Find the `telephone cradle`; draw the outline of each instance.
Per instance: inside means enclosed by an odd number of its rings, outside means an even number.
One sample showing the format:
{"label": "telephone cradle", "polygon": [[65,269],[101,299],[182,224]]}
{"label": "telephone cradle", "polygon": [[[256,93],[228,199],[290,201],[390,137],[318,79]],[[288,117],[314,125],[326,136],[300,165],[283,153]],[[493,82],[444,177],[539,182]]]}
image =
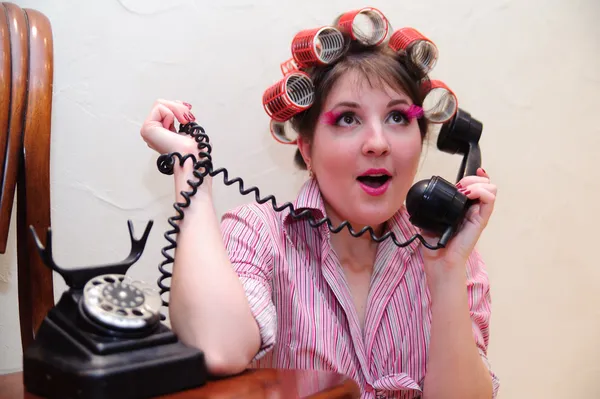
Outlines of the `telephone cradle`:
{"label": "telephone cradle", "polygon": [[149,222],[142,238],[138,240],[134,238],[132,222],[128,221],[132,247],[130,254],[124,261],[108,266],[68,269],[57,266],[52,257],[52,237],[50,228],[47,233],[46,248],[42,245],[35,231],[31,228],[39,253],[47,266],[61,274],[69,288],[62,296],[54,308],[50,310],[38,329],[34,342],[25,351],[23,357],[23,377],[26,390],[41,397],[67,399],[76,398],[97,399],[146,398],[175,392],[204,385],[208,375],[203,352],[183,344],[171,330],[161,322],[160,307],[162,303],[158,292],[145,283],[133,280],[125,275],[128,268],[140,258],[153,223]]}

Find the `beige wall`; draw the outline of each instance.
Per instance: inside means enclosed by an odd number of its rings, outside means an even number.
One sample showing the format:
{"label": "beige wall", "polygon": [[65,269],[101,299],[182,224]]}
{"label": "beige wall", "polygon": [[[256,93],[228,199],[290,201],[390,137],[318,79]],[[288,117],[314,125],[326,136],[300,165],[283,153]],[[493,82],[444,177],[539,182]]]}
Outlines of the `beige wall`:
{"label": "beige wall", "polygon": [[[597,123],[600,88],[600,3],[596,0],[510,1],[506,0],[406,1],[372,1],[389,17],[394,27],[414,26],[436,41],[442,54],[434,74],[456,90],[462,107],[485,123],[482,146],[485,167],[500,188],[496,213],[479,246],[488,263],[493,289],[493,310],[490,359],[502,382],[500,398],[600,397],[600,310],[600,269],[596,260],[598,213],[600,128]],[[276,145],[266,133],[268,120],[260,101],[263,90],[280,77],[279,64],[289,56],[290,39],[298,30],[330,22],[341,11],[368,4],[358,1],[277,1],[271,0],[207,2],[189,0],[53,1],[16,1],[20,6],[38,8],[52,20],[55,38],[55,76],[52,142],[52,212],[56,260],[65,266],[88,265],[119,260],[128,252],[127,219],[132,218],[139,233],[148,219],[156,220],[145,254],[131,273],[153,283],[159,275],[157,269],[173,198],[171,179],[156,172],[155,156],[140,139],[138,130],[155,97],[187,100],[213,140],[215,163],[282,200],[291,200],[305,175],[293,170],[291,149]],[[16,260],[13,222],[10,251],[0,258],[0,374],[21,368],[16,293]],[[453,179],[460,159],[439,153],[431,144],[418,177],[436,174]],[[238,196],[237,190],[216,185],[218,213],[252,198]],[[56,277],[56,295],[64,289],[63,281]]]}

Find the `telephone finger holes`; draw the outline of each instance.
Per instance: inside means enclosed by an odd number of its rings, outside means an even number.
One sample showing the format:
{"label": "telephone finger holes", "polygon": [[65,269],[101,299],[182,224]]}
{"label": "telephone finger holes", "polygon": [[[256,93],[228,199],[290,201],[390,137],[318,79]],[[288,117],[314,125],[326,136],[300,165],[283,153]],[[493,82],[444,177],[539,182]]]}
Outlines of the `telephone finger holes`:
{"label": "telephone finger holes", "polygon": [[424,83],[423,88],[425,95],[423,103],[424,116],[432,123],[445,123],[453,117],[457,111],[458,107],[458,101],[454,93],[442,82],[438,80],[432,80]]}
{"label": "telephone finger holes", "polygon": [[95,278],[88,282],[84,288],[83,308],[91,318],[111,327],[130,329],[142,328],[153,322],[156,318],[162,302],[158,293],[141,283],[137,283],[126,277],[115,275],[106,275]]}
{"label": "telephone finger holes", "polygon": [[383,42],[387,36],[389,28],[389,24],[385,16],[378,10],[374,8],[369,7],[356,10],[350,11],[340,16],[337,24],[340,29],[350,34],[353,40],[356,40],[365,45],[370,46],[376,46]]}

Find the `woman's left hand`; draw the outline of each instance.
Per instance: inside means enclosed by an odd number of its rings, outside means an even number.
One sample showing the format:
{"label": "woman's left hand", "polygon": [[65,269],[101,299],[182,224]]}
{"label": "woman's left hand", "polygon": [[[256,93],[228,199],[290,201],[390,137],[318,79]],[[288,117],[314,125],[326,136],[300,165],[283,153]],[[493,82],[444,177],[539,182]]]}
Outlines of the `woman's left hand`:
{"label": "woman's left hand", "polygon": [[[462,224],[459,228],[458,233],[452,237],[445,248],[433,251],[423,247],[423,256],[426,264],[433,265],[437,269],[445,269],[458,267],[463,270],[468,258],[474,249],[483,231],[487,225],[493,212],[496,198],[497,188],[494,184],[492,184],[488,175],[482,168],[478,168],[476,176],[466,176],[457,183],[460,192],[464,194],[471,200],[475,201],[468,210]],[[435,242],[435,239],[425,236],[428,242]]]}

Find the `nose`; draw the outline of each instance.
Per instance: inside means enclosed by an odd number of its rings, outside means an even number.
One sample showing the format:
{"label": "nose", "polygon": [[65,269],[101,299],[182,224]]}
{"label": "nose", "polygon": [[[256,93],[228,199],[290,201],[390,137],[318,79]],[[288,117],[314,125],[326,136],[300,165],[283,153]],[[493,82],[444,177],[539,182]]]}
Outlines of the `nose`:
{"label": "nose", "polygon": [[381,156],[389,154],[390,150],[390,145],[388,139],[385,134],[382,125],[379,123],[372,123],[368,128],[366,132],[366,136],[363,145],[363,154],[370,156]]}

